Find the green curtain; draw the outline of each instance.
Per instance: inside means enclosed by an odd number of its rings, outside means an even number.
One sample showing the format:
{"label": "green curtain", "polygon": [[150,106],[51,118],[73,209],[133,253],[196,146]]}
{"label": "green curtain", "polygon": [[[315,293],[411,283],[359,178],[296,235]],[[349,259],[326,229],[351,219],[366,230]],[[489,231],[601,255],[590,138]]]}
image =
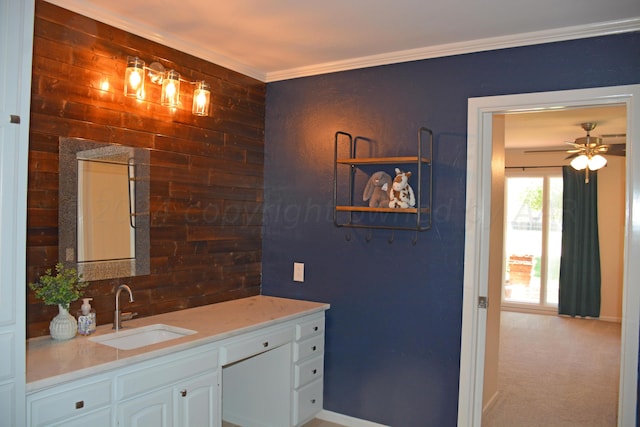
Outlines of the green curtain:
{"label": "green curtain", "polygon": [[585,183],[585,172],[575,170],[568,166],[563,166],[563,205],[562,244],[559,280],[559,296],[558,313],[567,315],[587,317],[599,317],[601,297],[601,276],[597,206],[597,172],[590,172],[589,183]]}

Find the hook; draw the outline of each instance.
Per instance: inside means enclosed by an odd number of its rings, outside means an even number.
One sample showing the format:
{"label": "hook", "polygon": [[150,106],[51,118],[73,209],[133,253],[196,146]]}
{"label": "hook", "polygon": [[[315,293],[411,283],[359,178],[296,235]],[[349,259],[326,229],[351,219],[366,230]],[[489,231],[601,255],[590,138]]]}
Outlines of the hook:
{"label": "hook", "polygon": [[392,233],[389,239],[388,238],[388,243],[391,244],[393,243],[394,239],[394,231],[392,231]]}

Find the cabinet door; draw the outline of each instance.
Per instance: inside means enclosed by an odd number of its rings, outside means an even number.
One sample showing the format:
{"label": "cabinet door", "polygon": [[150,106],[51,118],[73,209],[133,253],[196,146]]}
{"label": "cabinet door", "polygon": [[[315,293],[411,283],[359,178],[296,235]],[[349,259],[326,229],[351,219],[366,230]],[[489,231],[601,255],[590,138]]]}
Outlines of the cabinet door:
{"label": "cabinet door", "polygon": [[140,397],[128,400],[118,405],[117,413],[118,423],[118,427],[169,427],[173,426],[173,391],[171,387],[167,387]]}
{"label": "cabinet door", "polygon": [[217,372],[211,372],[176,385],[173,389],[174,403],[175,401],[176,426],[189,427],[220,427],[219,394],[219,384]]}
{"label": "cabinet door", "polygon": [[25,334],[26,232],[26,207],[31,77],[34,13],[34,0],[0,0],[0,7],[0,231],[0,333],[2,337],[0,347],[0,425],[25,426]]}

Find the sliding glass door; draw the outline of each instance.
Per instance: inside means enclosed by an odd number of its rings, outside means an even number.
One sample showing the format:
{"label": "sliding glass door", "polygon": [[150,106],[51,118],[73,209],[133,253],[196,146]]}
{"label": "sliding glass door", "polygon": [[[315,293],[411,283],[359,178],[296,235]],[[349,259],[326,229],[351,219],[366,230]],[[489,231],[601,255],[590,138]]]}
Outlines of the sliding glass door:
{"label": "sliding glass door", "polygon": [[556,308],[558,300],[558,283],[561,247],[562,219],[562,180],[561,171],[556,170],[550,171],[529,169],[516,172],[510,171],[506,174],[505,191],[505,229],[503,290],[502,299],[504,304],[526,305],[530,308]]}

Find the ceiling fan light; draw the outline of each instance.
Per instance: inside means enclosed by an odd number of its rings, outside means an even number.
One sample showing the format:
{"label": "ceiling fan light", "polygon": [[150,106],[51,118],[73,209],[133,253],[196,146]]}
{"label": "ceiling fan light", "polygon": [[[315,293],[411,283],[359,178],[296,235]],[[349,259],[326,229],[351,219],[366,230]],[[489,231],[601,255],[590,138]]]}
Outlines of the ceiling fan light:
{"label": "ceiling fan light", "polygon": [[589,163],[589,159],[586,155],[582,154],[582,155],[576,157],[572,160],[570,164],[574,169],[578,170],[582,170],[586,168]]}
{"label": "ceiling fan light", "polygon": [[595,155],[589,159],[588,162],[589,169],[594,171],[599,169],[603,167],[607,164],[607,159],[604,157],[600,155]]}

